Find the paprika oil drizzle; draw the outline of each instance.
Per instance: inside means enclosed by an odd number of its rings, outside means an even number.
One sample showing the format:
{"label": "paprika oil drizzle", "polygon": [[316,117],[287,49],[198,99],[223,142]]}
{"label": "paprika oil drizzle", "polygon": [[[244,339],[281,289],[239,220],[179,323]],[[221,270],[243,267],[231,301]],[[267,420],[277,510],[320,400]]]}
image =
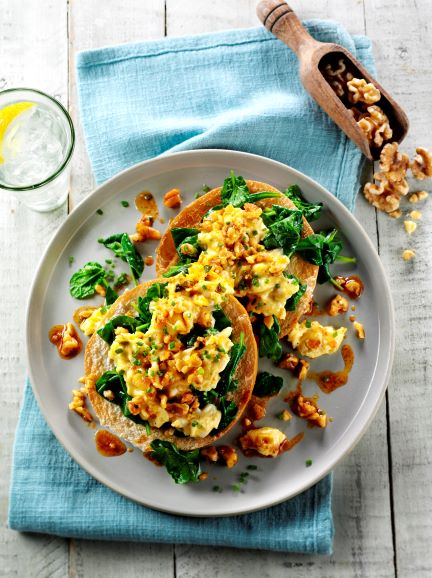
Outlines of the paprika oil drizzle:
{"label": "paprika oil drizzle", "polygon": [[142,214],[148,216],[152,218],[153,222],[159,217],[159,213],[156,201],[152,193],[148,191],[142,191],[136,196],[135,201],[135,205],[137,210]]}
{"label": "paprika oil drizzle", "polygon": [[106,430],[101,429],[96,432],[95,437],[96,448],[99,453],[105,457],[114,457],[119,456],[125,453],[127,449],[126,445],[116,436],[110,432]]}
{"label": "paprika oil drizzle", "polygon": [[309,373],[308,377],[316,382],[317,384],[324,393],[328,394],[347,383],[349,374],[354,364],[354,353],[350,345],[344,345],[341,350],[342,357],[344,364],[344,369],[338,372],[326,371]]}

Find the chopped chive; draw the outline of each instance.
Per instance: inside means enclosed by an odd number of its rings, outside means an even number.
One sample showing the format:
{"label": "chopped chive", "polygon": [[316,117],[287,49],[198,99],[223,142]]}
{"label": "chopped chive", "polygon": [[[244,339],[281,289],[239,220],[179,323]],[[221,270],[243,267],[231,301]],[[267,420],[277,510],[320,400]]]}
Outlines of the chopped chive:
{"label": "chopped chive", "polygon": [[101,209],[97,209],[96,213],[99,215],[103,215],[103,210]]}
{"label": "chopped chive", "polygon": [[147,435],[150,435],[151,433],[151,428],[149,423],[147,421],[145,424],[145,427]]}
{"label": "chopped chive", "polygon": [[212,491],[215,492],[220,492],[223,490],[219,487],[221,486],[216,485],[212,487]]}
{"label": "chopped chive", "polygon": [[251,464],[246,467],[247,470],[254,471],[258,469],[257,465]]}
{"label": "chopped chive", "polygon": [[119,348],[115,350],[115,353],[118,354],[122,353],[124,350],[123,348]]}
{"label": "chopped chive", "polygon": [[306,328],[311,328],[311,322],[310,320],[306,320],[305,324]]}
{"label": "chopped chive", "polygon": [[202,193],[198,191],[198,192],[195,193],[194,198],[196,199],[200,198],[201,194]]}
{"label": "chopped chive", "polygon": [[233,484],[231,487],[234,492],[240,492],[241,490],[241,486],[238,484]]}
{"label": "chopped chive", "polygon": [[98,244],[99,243],[103,244],[104,242],[104,238],[100,237],[102,238],[98,238],[97,242],[98,240]]}
{"label": "chopped chive", "polygon": [[311,466],[313,462],[312,459],[307,459],[305,462],[306,467],[310,467]]}
{"label": "chopped chive", "polygon": [[121,203],[122,206],[126,208],[130,206],[129,202],[125,200],[122,200]]}
{"label": "chopped chive", "polygon": [[110,259],[107,259],[106,258],[105,263],[110,265],[114,262]]}
{"label": "chopped chive", "polygon": [[69,256],[68,261],[70,266],[74,263],[75,259],[73,256]]}
{"label": "chopped chive", "polygon": [[207,184],[203,184],[202,189],[203,192],[206,193],[210,191],[211,190],[209,186]]}
{"label": "chopped chive", "polygon": [[170,342],[169,345],[169,350],[171,350],[175,349],[176,345],[176,343],[174,342]]}

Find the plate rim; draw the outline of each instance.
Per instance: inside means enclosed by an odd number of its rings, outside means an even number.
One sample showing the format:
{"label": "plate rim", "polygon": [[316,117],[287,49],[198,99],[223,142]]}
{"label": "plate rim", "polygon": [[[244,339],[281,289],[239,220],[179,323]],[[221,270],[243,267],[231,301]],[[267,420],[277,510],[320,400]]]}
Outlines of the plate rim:
{"label": "plate rim", "polygon": [[[76,463],[95,479],[110,489],[134,502],[154,510],[176,515],[201,518],[210,516],[221,517],[251,513],[280,504],[307,490],[324,478],[357,444],[366,432],[381,406],[391,375],[395,349],[395,322],[393,300],[386,272],[373,243],[359,222],[343,203],[322,185],[307,175],[288,165],[260,155],[228,149],[198,149],[165,154],[135,164],[118,173],[94,188],[88,195],[81,200],[66,218],[51,238],[42,254],[35,271],[27,299],[25,323],[26,335],[26,358],[31,387],[41,412],[48,426],[58,441]],[[379,357],[371,383],[373,383],[378,367],[383,375],[378,383],[379,386],[373,407],[369,409],[360,427],[355,428],[351,425],[344,433],[351,432],[350,443],[339,442],[340,449],[327,465],[306,482],[302,483],[297,490],[277,499],[265,501],[257,506],[232,508],[226,511],[206,513],[196,513],[180,509],[174,510],[161,504],[155,504],[139,498],[107,477],[85,459],[68,444],[68,440],[62,433],[62,429],[53,423],[36,386],[36,382],[32,367],[30,335],[29,330],[39,286],[45,262],[59,238],[63,237],[65,229],[76,223],[80,227],[93,213],[81,215],[85,206],[90,206],[103,197],[103,190],[112,186],[135,172],[141,172],[146,166],[169,162],[171,159],[197,157],[209,154],[216,159],[231,155],[241,159],[263,161],[280,169],[289,171],[295,176],[307,181],[310,186],[319,190],[323,197],[329,201],[330,205],[334,204],[357,230],[374,260],[382,285],[386,307],[384,311],[388,325],[387,344],[387,353],[382,364],[378,365]],[[358,411],[362,409],[372,390],[370,388]],[[385,346],[380,338],[379,352]]]}

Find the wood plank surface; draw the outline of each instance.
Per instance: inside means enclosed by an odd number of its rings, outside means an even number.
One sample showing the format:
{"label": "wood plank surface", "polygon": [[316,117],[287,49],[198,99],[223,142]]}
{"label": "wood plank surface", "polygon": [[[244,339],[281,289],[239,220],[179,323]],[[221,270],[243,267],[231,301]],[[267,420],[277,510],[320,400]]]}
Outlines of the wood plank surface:
{"label": "wood plank surface", "polygon": [[[401,222],[378,214],[360,197],[355,213],[379,249],[392,286],[398,322],[397,353],[388,396],[360,444],[335,468],[334,483],[335,553],[330,557],[306,556],[185,546],[137,545],[61,539],[48,536],[20,535],[5,528],[12,444],[26,368],[23,347],[24,305],[37,260],[50,238],[66,216],[66,207],[41,216],[26,209],[9,194],[0,196],[0,236],[6,258],[2,259],[0,278],[0,321],[4,331],[0,333],[0,353],[3,381],[3,402],[0,407],[0,462],[7,474],[0,479],[0,576],[95,578],[150,576],[155,578],[213,576],[233,577],[332,576],[337,577],[432,576],[432,564],[427,547],[432,534],[431,466],[432,440],[428,432],[428,415],[432,400],[427,384],[431,382],[432,314],[429,297],[432,275],[428,262],[428,246],[431,242],[431,210],[425,210],[415,235],[408,239]],[[77,129],[77,146],[72,167],[70,204],[71,208],[92,190],[93,182],[78,117],[74,69],[76,51],[124,42],[260,25],[255,15],[255,0],[125,0],[121,2],[114,0],[50,0],[43,4],[26,0],[0,0],[0,89],[23,85],[35,87],[54,95],[70,108]],[[373,39],[378,71],[382,82],[408,111],[412,129],[404,147],[410,154],[417,145],[430,146],[430,121],[432,114],[431,28],[432,4],[429,0],[325,0],[294,0],[290,3],[302,18],[333,18],[341,22],[351,33],[368,33]],[[416,259],[408,265],[400,258],[401,251],[408,246],[417,249]]]}
{"label": "wood plank surface", "polygon": [[[423,212],[423,217],[411,239],[403,229],[403,217],[396,222],[380,214],[378,219],[381,257],[388,273],[393,294],[396,316],[396,353],[392,377],[389,387],[389,426],[391,437],[393,503],[398,576],[406,578],[432,577],[432,559],[430,555],[430,541],[432,534],[432,438],[428,426],[432,401],[432,308],[431,304],[432,272],[430,261],[432,235],[431,198],[426,204],[418,205],[405,204],[404,214],[415,208]],[[366,30],[373,39],[379,75],[383,82],[406,109],[411,123],[410,133],[401,148],[411,156],[418,145],[431,149],[432,89],[432,69],[423,64],[432,60],[432,3],[428,0],[365,0]],[[417,251],[415,259],[408,264],[401,259],[401,252],[408,247]],[[412,181],[413,190],[431,189],[431,179],[424,181]]]}
{"label": "wood plank surface", "polygon": [[[0,310],[0,353],[2,382],[1,386],[2,394],[0,417],[0,462],[2,470],[0,481],[0,574],[8,578],[28,576],[51,576],[60,578],[66,575],[68,566],[67,541],[49,536],[26,536],[6,529],[11,456],[15,429],[26,372],[24,327],[25,307],[29,287],[38,261],[44,248],[65,217],[65,208],[43,215],[29,211],[8,193],[1,191],[0,202],[0,236],[2,247],[2,260],[0,278],[1,305]],[[43,12],[38,4],[29,2],[2,2],[0,8],[0,89],[19,87],[33,87],[54,95],[67,105],[67,11],[65,2],[46,2]]]}

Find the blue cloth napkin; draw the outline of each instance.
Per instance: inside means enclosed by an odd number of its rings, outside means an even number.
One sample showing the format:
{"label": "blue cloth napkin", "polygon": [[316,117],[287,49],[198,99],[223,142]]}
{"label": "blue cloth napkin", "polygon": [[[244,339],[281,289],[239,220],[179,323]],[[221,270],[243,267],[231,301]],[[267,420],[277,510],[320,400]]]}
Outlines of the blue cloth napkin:
{"label": "blue cloth napkin", "polygon": [[[77,64],[81,117],[93,170],[98,184],[135,163],[165,153],[196,148],[221,148],[242,150],[270,157],[290,165],[314,178],[329,189],[349,207],[353,207],[362,164],[361,153],[306,94],[298,79],[297,60],[289,49],[266,31],[261,29],[237,30],[193,37],[170,39],[85,52],[78,55]],[[331,508],[331,476],[326,478],[304,493],[280,505],[252,514],[222,518],[195,519],[160,513],[138,505],[116,494],[93,479],[75,463],[59,444],[46,425],[27,383],[15,443],[8,526],[17,530],[49,533],[71,537],[217,545],[297,552],[331,553],[333,536]],[[307,22],[308,29],[319,40],[337,42],[345,46],[373,71],[370,41],[364,37],[352,37],[336,22]]]}

